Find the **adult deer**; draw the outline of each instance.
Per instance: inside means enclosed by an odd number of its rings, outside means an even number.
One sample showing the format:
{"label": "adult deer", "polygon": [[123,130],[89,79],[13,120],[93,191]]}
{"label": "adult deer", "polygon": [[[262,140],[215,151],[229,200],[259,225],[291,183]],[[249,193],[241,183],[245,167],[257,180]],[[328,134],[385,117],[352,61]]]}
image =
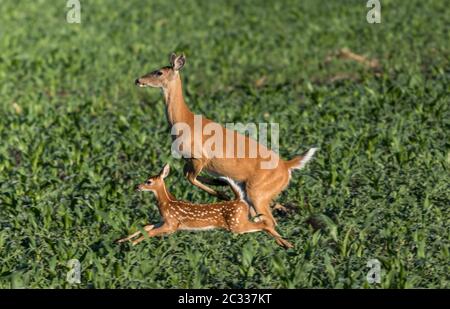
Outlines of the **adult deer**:
{"label": "adult deer", "polygon": [[[184,100],[180,72],[186,61],[185,55],[177,55],[173,53],[170,57],[170,66],[163,67],[136,79],[135,84],[140,87],[153,87],[162,89],[164,95],[167,119],[172,130],[174,138],[183,145],[182,154],[187,161],[184,171],[191,183],[205,191],[222,199],[227,199],[226,195],[209,187],[208,185],[222,185],[227,184],[219,179],[198,176],[203,169],[211,174],[228,177],[239,183],[244,188],[246,200],[255,208],[256,212],[269,218],[273,225],[277,224],[271,213],[270,203],[288,185],[292,170],[302,168],[314,155],[316,148],[312,148],[303,155],[288,161],[282,160],[275,152],[252,139],[233,130],[229,130],[207,118],[191,112]],[[211,147],[210,138],[215,138],[220,135],[223,139],[216,139],[215,146]],[[189,132],[180,132],[179,127],[188,128]]]}

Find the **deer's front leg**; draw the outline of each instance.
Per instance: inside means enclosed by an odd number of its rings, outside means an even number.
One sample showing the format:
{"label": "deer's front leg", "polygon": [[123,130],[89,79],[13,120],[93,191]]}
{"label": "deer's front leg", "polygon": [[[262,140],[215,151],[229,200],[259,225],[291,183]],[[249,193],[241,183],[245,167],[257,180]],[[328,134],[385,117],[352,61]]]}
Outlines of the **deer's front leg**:
{"label": "deer's front leg", "polygon": [[[138,231],[134,233],[125,238],[124,238],[117,240],[117,243],[120,243],[131,240],[132,239],[142,233],[140,232],[142,231]],[[149,231],[154,228],[155,225],[146,225],[143,229],[148,232]]]}
{"label": "deer's front leg", "polygon": [[216,196],[221,199],[225,200],[229,200],[228,196],[222,192],[218,191],[215,190],[209,187],[198,180],[197,177],[202,170],[203,166],[202,162],[200,160],[192,159],[185,167],[185,173],[189,181],[195,186],[207,192],[212,195]]}
{"label": "deer's front leg", "polygon": [[[148,231],[147,232],[148,237],[153,237],[166,234],[170,234],[176,231],[176,228],[167,224],[163,224],[162,226],[155,228],[152,229]],[[145,239],[144,235],[143,237],[142,235],[141,237],[133,241],[132,242],[133,245],[135,245],[139,243]]]}

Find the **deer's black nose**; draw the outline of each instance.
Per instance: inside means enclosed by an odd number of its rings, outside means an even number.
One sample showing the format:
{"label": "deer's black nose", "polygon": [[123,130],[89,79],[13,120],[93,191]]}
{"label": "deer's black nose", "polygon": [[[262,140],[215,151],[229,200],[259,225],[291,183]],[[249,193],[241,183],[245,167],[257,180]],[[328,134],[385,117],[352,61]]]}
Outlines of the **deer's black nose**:
{"label": "deer's black nose", "polygon": [[139,85],[140,84],[139,79],[136,79],[135,81],[135,85]]}

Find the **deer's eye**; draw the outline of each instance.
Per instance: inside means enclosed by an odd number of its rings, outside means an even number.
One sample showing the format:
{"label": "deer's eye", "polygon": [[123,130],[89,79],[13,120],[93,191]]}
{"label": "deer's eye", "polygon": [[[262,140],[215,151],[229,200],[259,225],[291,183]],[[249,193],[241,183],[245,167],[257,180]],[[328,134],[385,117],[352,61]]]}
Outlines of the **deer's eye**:
{"label": "deer's eye", "polygon": [[161,76],[163,73],[161,71],[157,71],[155,74],[158,76]]}
{"label": "deer's eye", "polygon": [[147,180],[145,183],[147,185],[149,185],[153,182],[151,180]]}

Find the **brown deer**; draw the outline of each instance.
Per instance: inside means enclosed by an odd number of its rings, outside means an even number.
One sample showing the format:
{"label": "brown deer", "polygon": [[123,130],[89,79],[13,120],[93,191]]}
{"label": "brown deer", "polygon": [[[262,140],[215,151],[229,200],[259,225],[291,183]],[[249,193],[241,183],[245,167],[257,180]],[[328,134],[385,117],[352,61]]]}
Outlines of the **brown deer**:
{"label": "brown deer", "polygon": [[[184,171],[188,179],[192,184],[213,195],[226,200],[226,195],[209,187],[208,185],[223,185],[227,183],[218,179],[198,176],[203,169],[213,175],[224,176],[232,179],[244,188],[246,201],[255,209],[250,208],[252,213],[256,212],[263,215],[271,221],[272,225],[276,224],[271,212],[270,203],[280,192],[286,188],[289,182],[292,170],[302,168],[312,157],[317,149],[313,147],[303,155],[294,158],[288,161],[282,160],[275,152],[254,140],[233,130],[224,127],[202,116],[194,115],[187,106],[183,97],[182,83],[179,71],[185,66],[186,59],[184,55],[177,56],[174,52],[170,57],[170,66],[160,68],[137,79],[134,83],[140,87],[154,87],[162,89],[164,95],[167,119],[172,130],[173,137],[190,147],[183,148],[183,157],[187,160]],[[218,141],[213,152],[205,146],[209,138],[213,137],[211,126],[224,138]],[[180,134],[176,128],[182,123],[191,130],[190,134]],[[200,132],[194,130],[196,123],[200,121],[201,125]],[[239,149],[244,149],[243,155],[238,153]],[[256,156],[251,153],[256,149],[258,150]],[[264,167],[264,164],[269,164],[270,168]]]}
{"label": "brown deer", "polygon": [[[159,175],[151,177],[144,183],[138,186],[138,191],[150,191],[154,193],[158,201],[158,208],[163,220],[162,224],[158,226],[154,225],[148,225],[144,227],[148,237],[152,237],[166,234],[170,234],[178,230],[205,230],[218,228],[227,230],[234,233],[246,233],[260,231],[264,231],[273,236],[278,244],[285,248],[290,248],[294,246],[279,235],[271,224],[267,224],[267,219],[262,216],[262,220],[255,222],[250,221],[248,217],[249,211],[249,206],[243,198],[243,193],[237,185],[231,180],[227,179],[233,191],[236,196],[235,200],[209,204],[197,204],[176,200],[167,190],[164,180],[169,174],[170,166],[166,164]],[[134,246],[146,238],[144,236],[134,239],[142,233],[139,231],[125,238],[118,240],[119,243],[127,241],[131,241]]]}

